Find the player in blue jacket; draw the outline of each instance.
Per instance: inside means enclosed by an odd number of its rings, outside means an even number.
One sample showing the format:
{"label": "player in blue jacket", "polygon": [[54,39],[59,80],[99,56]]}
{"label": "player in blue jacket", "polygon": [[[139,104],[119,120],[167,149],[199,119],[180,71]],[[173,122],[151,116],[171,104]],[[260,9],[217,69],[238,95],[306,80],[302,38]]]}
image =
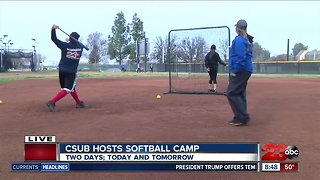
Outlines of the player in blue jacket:
{"label": "player in blue jacket", "polygon": [[249,115],[247,111],[247,104],[246,93],[247,83],[253,71],[252,56],[252,41],[253,37],[247,34],[247,22],[244,20],[239,20],[236,25],[236,33],[238,34],[232,42],[232,45],[230,51],[229,67],[230,73],[229,86],[228,84],[227,95],[228,101],[234,114],[234,118],[228,123],[236,126],[246,125],[250,119]]}
{"label": "player in blue jacket", "polygon": [[80,36],[77,32],[73,32],[69,35],[73,37],[73,38],[69,38],[69,42],[64,42],[57,39],[56,34],[56,29],[60,26],[53,24],[51,31],[51,39],[57,46],[61,51],[61,59],[59,63],[59,80],[61,89],[47,104],[48,108],[53,112],[56,111],[55,106],[56,102],[61,99],[69,93],[70,93],[73,98],[76,102],[76,108],[85,108],[86,106],[82,100],[81,102],[75,89],[77,78],[77,70],[80,58],[82,54],[83,48],[78,42],[73,39],[74,38],[77,39],[78,40]]}

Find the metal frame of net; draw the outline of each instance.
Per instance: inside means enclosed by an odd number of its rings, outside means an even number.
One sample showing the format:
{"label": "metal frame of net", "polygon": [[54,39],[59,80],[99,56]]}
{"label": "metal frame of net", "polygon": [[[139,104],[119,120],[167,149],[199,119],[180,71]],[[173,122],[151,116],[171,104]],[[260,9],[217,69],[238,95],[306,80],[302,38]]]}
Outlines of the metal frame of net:
{"label": "metal frame of net", "polygon": [[167,59],[169,74],[169,91],[165,93],[186,94],[204,94],[225,95],[230,75],[228,69],[221,65],[219,65],[217,80],[217,93],[208,93],[208,84],[209,76],[204,64],[204,58],[209,49],[212,44],[216,44],[216,50],[219,54],[222,60],[228,60],[230,53],[230,30],[228,26],[218,26],[214,27],[207,27],[183,29],[176,29],[169,31],[167,51]]}

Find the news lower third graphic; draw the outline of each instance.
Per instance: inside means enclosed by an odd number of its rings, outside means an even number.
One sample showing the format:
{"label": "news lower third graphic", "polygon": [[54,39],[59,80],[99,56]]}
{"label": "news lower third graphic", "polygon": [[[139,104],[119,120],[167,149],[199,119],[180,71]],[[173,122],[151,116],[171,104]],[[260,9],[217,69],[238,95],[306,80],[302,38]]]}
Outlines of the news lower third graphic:
{"label": "news lower third graphic", "polygon": [[299,152],[298,147],[291,145],[287,146],[283,144],[271,144],[249,143],[185,143],[181,142],[175,143],[114,143],[116,142],[108,143],[103,142],[93,143],[73,143],[57,142],[55,136],[41,135],[38,136],[32,135],[24,137],[24,161],[18,162],[12,162],[10,166],[12,172],[67,172],[90,171],[172,171],[180,172],[193,171],[203,171],[218,172],[222,171],[231,172],[299,172],[300,166],[299,161],[292,161],[297,159]]}

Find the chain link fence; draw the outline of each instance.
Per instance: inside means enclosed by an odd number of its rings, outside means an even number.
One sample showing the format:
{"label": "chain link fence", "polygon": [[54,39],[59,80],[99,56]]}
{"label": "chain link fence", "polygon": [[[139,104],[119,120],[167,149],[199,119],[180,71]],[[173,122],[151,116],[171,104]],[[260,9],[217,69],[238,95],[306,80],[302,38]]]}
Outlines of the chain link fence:
{"label": "chain link fence", "polygon": [[[268,61],[268,62],[253,62],[254,68],[254,73],[269,74],[320,74],[320,61],[283,61],[273,62]],[[206,69],[203,63],[180,63],[172,65],[172,72],[182,72],[203,73],[207,73]],[[120,65],[111,65],[89,64],[80,64],[78,68],[80,72],[81,71],[89,71],[112,72],[120,72],[121,70]],[[162,64],[153,64],[153,72],[169,72],[169,65],[161,63]],[[127,72],[134,72],[138,69],[135,64],[125,64],[125,68]],[[218,73],[225,73],[228,71],[220,64]],[[142,69],[142,72],[151,72],[150,63],[147,64],[147,69]]]}

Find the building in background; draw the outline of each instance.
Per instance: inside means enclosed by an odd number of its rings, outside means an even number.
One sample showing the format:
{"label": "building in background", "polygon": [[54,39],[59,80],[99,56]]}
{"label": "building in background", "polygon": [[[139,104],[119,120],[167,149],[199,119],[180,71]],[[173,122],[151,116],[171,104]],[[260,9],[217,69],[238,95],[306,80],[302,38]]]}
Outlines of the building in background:
{"label": "building in background", "polygon": [[315,60],[320,60],[320,51],[316,50],[311,51],[303,50],[299,52],[296,57],[296,60],[312,60],[317,61]]}

